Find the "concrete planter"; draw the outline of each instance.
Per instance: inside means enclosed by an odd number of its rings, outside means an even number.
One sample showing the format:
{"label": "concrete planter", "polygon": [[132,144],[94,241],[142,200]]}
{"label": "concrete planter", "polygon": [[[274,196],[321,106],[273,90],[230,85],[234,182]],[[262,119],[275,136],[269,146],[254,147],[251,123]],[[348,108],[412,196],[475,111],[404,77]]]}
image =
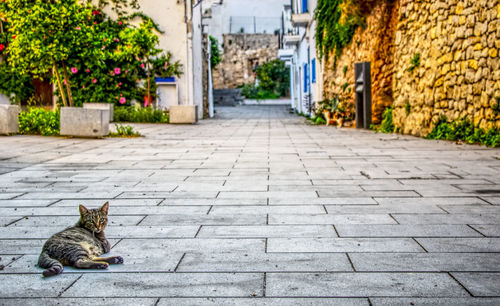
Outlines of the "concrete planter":
{"label": "concrete planter", "polygon": [[11,103],[10,99],[8,99],[10,98],[4,95],[5,94],[0,93],[0,105],[10,105]]}
{"label": "concrete planter", "polygon": [[109,110],[109,122],[113,122],[114,114],[114,105],[110,103],[83,103],[83,108],[86,109],[102,109]]}
{"label": "concrete planter", "polygon": [[18,117],[20,113],[20,107],[16,105],[8,105],[0,104],[0,134],[5,135],[18,133],[19,131]]}
{"label": "concrete planter", "polygon": [[175,124],[193,124],[197,122],[198,121],[197,110],[198,106],[186,105],[178,105],[174,106],[170,106],[169,112],[170,118],[170,123]]}
{"label": "concrete planter", "polygon": [[64,136],[87,137],[101,137],[109,135],[109,123],[110,113],[109,109],[99,108],[94,109],[92,108],[66,107],[62,107],[60,113],[60,135]]}

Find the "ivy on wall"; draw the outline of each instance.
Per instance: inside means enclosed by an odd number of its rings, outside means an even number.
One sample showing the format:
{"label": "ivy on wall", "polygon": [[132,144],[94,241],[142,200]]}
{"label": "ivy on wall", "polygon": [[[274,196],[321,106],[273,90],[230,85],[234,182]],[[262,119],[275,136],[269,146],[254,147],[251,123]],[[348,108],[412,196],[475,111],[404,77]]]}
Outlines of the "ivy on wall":
{"label": "ivy on wall", "polygon": [[375,0],[319,0],[315,11],[316,29],[315,37],[318,54],[321,59],[324,55],[327,60],[330,53],[334,51],[335,61],[342,53],[343,48],[351,42],[356,28],[360,26],[364,27],[366,23],[364,15],[366,11]]}

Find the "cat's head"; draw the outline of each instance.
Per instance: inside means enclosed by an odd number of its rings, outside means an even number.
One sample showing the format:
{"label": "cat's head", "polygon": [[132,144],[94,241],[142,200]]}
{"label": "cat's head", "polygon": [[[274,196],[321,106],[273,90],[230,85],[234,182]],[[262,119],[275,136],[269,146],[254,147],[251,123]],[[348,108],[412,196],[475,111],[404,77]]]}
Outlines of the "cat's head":
{"label": "cat's head", "polygon": [[109,202],[106,202],[103,206],[97,209],[88,209],[82,205],[79,205],[80,217],[80,225],[86,229],[94,233],[101,233],[107,225],[108,220],[107,215],[108,217]]}

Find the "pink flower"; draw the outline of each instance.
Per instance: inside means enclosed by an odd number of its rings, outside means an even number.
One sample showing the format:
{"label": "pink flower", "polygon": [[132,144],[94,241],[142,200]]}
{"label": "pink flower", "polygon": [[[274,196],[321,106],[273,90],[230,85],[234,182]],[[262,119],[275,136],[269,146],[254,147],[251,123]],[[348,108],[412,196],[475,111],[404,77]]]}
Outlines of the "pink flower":
{"label": "pink flower", "polygon": [[78,70],[76,67],[72,67],[71,70],[72,73],[75,74],[79,71]]}
{"label": "pink flower", "polygon": [[126,99],[127,98],[123,97],[121,99],[120,97],[119,103],[122,104],[126,103]]}
{"label": "pink flower", "polygon": [[82,89],[85,89],[85,86],[83,84]]}
{"label": "pink flower", "polygon": [[63,83],[65,84],[63,85],[67,85],[67,81],[65,79]]}
{"label": "pink flower", "polygon": [[98,83],[97,82],[97,79],[93,79],[92,82],[94,84]]}
{"label": "pink flower", "polygon": [[74,28],[77,30],[78,30],[82,29],[79,27]]}
{"label": "pink flower", "polygon": [[112,70],[110,73],[111,76],[114,76],[115,74]]}
{"label": "pink flower", "polygon": [[117,23],[121,26],[123,24],[122,21],[120,21]]}
{"label": "pink flower", "polygon": [[121,73],[121,69],[119,68],[115,68],[114,71],[115,74],[119,75]]}
{"label": "pink flower", "polygon": [[145,65],[143,63],[139,66],[142,68],[145,68]]}
{"label": "pink flower", "polygon": [[3,44],[0,44],[0,51],[3,51],[5,47]]}
{"label": "pink flower", "polygon": [[89,73],[90,73],[90,71],[87,67],[86,72]]}

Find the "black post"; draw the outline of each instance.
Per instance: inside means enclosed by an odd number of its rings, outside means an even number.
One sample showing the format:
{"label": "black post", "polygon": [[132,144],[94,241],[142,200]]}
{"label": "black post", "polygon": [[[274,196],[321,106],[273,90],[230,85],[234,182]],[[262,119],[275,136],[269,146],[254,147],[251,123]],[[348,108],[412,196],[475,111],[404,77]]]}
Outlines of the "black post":
{"label": "black post", "polygon": [[371,124],[372,110],[371,85],[371,73],[370,62],[363,62],[361,63],[355,63],[355,88],[356,96],[355,100],[356,110],[356,127],[369,129]]}

